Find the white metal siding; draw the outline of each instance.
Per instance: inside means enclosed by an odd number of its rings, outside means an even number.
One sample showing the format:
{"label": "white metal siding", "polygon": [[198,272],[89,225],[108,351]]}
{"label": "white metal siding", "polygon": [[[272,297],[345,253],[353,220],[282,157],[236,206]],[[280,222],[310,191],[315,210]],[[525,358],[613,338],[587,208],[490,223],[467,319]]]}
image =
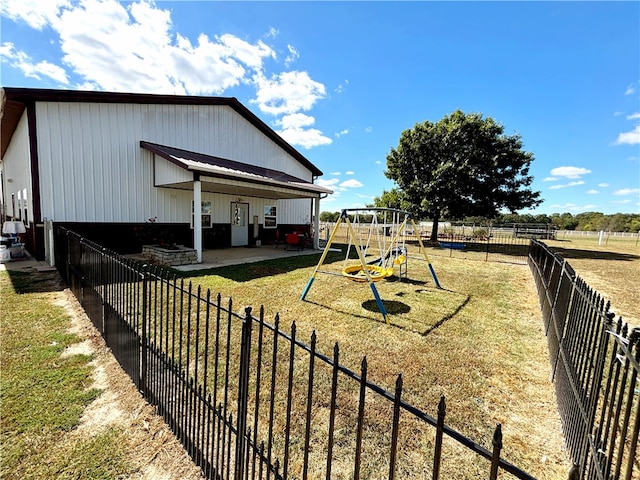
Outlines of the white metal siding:
{"label": "white metal siding", "polygon": [[[284,171],[298,177],[311,181],[311,172],[305,168],[232,109],[224,106],[106,104],[40,102],[36,106],[42,204],[42,216],[58,221],[91,222],[142,222],[156,215],[161,222],[190,222],[192,193],[153,187],[153,155],[139,146],[140,140],[166,145]],[[299,213],[283,213],[286,217],[299,218]],[[282,206],[277,215],[288,208],[281,201]]]}
{"label": "white metal siding", "polygon": [[27,192],[28,212],[28,218],[29,222],[33,222],[33,198],[30,159],[30,151],[27,116],[26,111],[20,120],[5,154],[2,161],[3,180],[4,182],[3,188],[5,205],[5,213],[10,217],[17,217],[16,212],[14,212],[11,197],[15,194],[16,209],[20,208],[18,202],[19,192],[21,199],[26,188]]}
{"label": "white metal siding", "polygon": [[193,173],[179,166],[172,163],[161,157],[154,155],[150,152],[142,155],[154,156],[155,174],[155,185],[169,185],[177,183],[193,181],[194,177]]}
{"label": "white metal siding", "polygon": [[278,208],[277,215],[279,224],[294,224],[299,225],[311,223],[312,215],[312,201],[309,199],[297,199],[293,200],[280,200],[278,203]]}

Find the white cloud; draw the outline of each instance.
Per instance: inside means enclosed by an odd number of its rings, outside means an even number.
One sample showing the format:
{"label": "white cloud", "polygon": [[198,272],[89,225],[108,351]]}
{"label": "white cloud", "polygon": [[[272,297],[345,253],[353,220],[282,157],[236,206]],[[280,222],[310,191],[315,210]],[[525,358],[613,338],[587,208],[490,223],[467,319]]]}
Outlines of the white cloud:
{"label": "white cloud", "polygon": [[[158,8],[154,3],[143,0],[128,4],[112,0],[87,0],[73,3],[61,0],[40,1],[30,0],[10,0],[2,3],[2,14],[13,19],[21,18],[34,28],[50,27],[59,37],[58,41],[63,54],[62,61],[70,71],[80,76],[79,84],[105,90],[179,94],[202,94],[219,93],[242,82],[249,82],[252,74],[263,69],[263,58],[276,58],[273,49],[260,41],[253,43],[227,34],[211,39],[202,33],[195,43],[172,30],[171,10]],[[41,65],[49,75],[60,77],[59,72],[46,65]]]}
{"label": "white cloud", "polygon": [[331,175],[337,176],[341,175],[341,172],[337,171],[335,172],[331,172]]}
{"label": "white cloud", "polygon": [[364,186],[362,183],[355,179],[350,179],[340,183],[339,187],[344,188],[356,188]]}
{"label": "white cloud", "polygon": [[627,95],[631,95],[635,93],[636,89],[636,85],[635,83],[631,83],[626,89],[624,94]]}
{"label": "white cloud", "polygon": [[348,80],[344,80],[344,82],[338,85],[334,90],[335,92],[339,94],[343,92],[344,88],[348,85],[349,81]]}
{"label": "white cloud", "polygon": [[375,164],[379,165],[382,164],[382,161],[378,160],[374,162],[376,163]]}
{"label": "white cloud", "polygon": [[356,173],[353,171],[347,171],[346,170],[345,175],[353,175]]}
{"label": "white cloud", "polygon": [[285,59],[285,65],[288,69],[289,65],[299,58],[299,54],[297,50],[291,45],[287,45],[287,48],[289,53]]}
{"label": "white cloud", "polygon": [[327,179],[319,178],[316,180],[316,184],[322,186],[329,188],[337,185],[339,181],[337,178]]}
{"label": "white cloud", "polygon": [[364,131],[366,132],[364,133],[371,133],[372,131],[372,127],[368,126],[370,127],[366,127]]}
{"label": "white cloud", "polygon": [[626,117],[627,120],[635,120],[640,119],[640,112],[636,112],[636,113],[631,114]]}
{"label": "white cloud", "polygon": [[559,189],[577,186],[584,184],[586,182],[579,180],[581,181],[576,181],[570,182],[566,184],[562,184],[550,186],[549,189]]}
{"label": "white cloud", "polygon": [[69,8],[71,3],[67,0],[49,0],[45,1],[37,0],[3,0],[0,4],[0,14],[14,21],[22,20],[34,29],[41,30],[46,26],[54,23],[59,14],[60,9],[64,7]]}
{"label": "white cloud", "polygon": [[286,141],[293,145],[297,145],[307,149],[322,145],[327,145],[332,143],[331,139],[323,135],[321,131],[317,129],[289,129],[285,130],[282,130],[278,132]]}
{"label": "white cloud", "polygon": [[[13,45],[6,43],[0,48],[0,58],[12,67],[21,70],[26,77],[40,78],[48,77],[63,85],[70,85],[73,74],[73,88],[98,90],[193,95],[219,94],[241,84],[253,86],[257,92],[253,101],[263,113],[280,116],[281,134],[290,143],[308,148],[333,142],[319,130],[309,127],[315,122],[311,116],[291,117],[312,109],[318,100],[326,96],[325,85],[313,80],[306,71],[286,71],[273,75],[265,73],[265,59],[276,59],[275,50],[261,40],[253,41],[226,34],[210,37],[203,33],[196,38],[188,38],[174,30],[170,9],[159,8],[152,0],[138,0],[132,3],[113,0],[3,0],[0,4],[0,14],[14,21],[25,21],[30,27],[41,30],[49,27],[57,36],[52,42],[59,44],[62,56],[59,62],[32,60],[27,53],[16,50]],[[300,55],[294,45],[287,45],[286,66]],[[276,28],[270,26],[263,38],[276,38],[279,33]]]}
{"label": "white cloud", "polygon": [[279,35],[279,31],[277,28],[270,26],[268,31],[265,35],[266,38],[275,38]]}
{"label": "white cloud", "polygon": [[275,124],[285,129],[298,128],[314,125],[315,121],[314,117],[305,114],[299,113],[292,114],[283,116],[280,120],[276,120]]}
{"label": "white cloud", "polygon": [[640,189],[638,188],[627,188],[623,189],[620,189],[613,192],[613,195],[619,196],[640,195]]}
{"label": "white cloud", "polygon": [[543,181],[545,182],[556,181],[559,179],[556,177],[545,177]]}
{"label": "white cloud", "polygon": [[317,101],[325,97],[325,89],[324,85],[311,79],[307,72],[295,71],[289,71],[267,78],[263,74],[258,74],[253,78],[257,89],[257,98],[250,103],[256,103],[261,111],[274,115],[289,114],[297,112],[310,110]]}
{"label": "white cloud", "polygon": [[627,144],[631,145],[640,144],[640,125],[636,125],[632,131],[619,134],[615,142],[616,145]]}
{"label": "white cloud", "polygon": [[570,166],[564,166],[560,167],[557,167],[551,170],[550,173],[553,177],[580,178],[583,174],[584,175],[591,173],[591,170],[586,169],[586,168]]}
{"label": "white cloud", "polygon": [[610,186],[608,183],[600,183],[596,186],[603,188],[606,188]]}
{"label": "white cloud", "polygon": [[581,206],[571,203],[567,203],[563,204],[555,204],[550,207],[557,209],[564,211],[575,211],[579,212],[584,211],[588,211],[596,208],[598,206],[594,204],[588,204]]}
{"label": "white cloud", "polygon": [[594,189],[587,190],[586,194],[599,194],[599,191]]}
{"label": "white cloud", "polygon": [[283,116],[280,120],[276,120],[275,124],[281,128],[278,132],[285,140],[294,145],[299,145],[307,149],[315,146],[331,144],[332,140],[322,134],[319,130],[312,128],[305,128],[312,126],[315,122],[315,118],[298,112],[292,114]]}
{"label": "white cloud", "polygon": [[340,136],[345,135],[349,133],[349,129],[343,129],[343,130],[334,134],[335,136],[339,138]]}
{"label": "white cloud", "polygon": [[47,77],[61,84],[65,85],[69,85],[69,79],[64,69],[57,65],[51,63],[46,60],[35,63],[30,59],[26,53],[17,51],[12,43],[7,42],[0,46],[0,58],[7,62],[13,67],[22,71],[25,76],[39,80],[43,77]]}
{"label": "white cloud", "polygon": [[609,203],[616,204],[627,204],[631,203],[631,200],[629,199],[626,199],[622,200],[612,201]]}

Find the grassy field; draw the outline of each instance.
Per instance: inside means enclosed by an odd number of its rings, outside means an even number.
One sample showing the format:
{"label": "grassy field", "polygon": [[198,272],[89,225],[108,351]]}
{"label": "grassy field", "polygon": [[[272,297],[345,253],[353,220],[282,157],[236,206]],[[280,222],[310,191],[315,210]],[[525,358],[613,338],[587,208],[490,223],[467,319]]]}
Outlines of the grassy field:
{"label": "grassy field", "polygon": [[[447,424],[490,449],[493,430],[498,422],[503,425],[504,443],[503,457],[540,479],[565,479],[568,469],[552,385],[549,381],[549,364],[535,288],[528,266],[467,261],[456,258],[431,258],[443,289],[435,288],[426,262],[410,258],[408,281],[400,281],[395,277],[375,284],[388,311],[389,325],[381,315],[368,285],[351,281],[339,274],[344,265],[344,253],[329,258],[319,273],[304,302],[299,299],[319,256],[295,257],[291,259],[220,268],[191,277],[192,281],[232,299],[239,312],[245,305],[257,306],[264,304],[267,320],[279,312],[282,326],[295,321],[299,338],[308,342],[313,330],[318,335],[318,350],[330,355],[335,342],[340,343],[341,363],[358,372],[362,358],[366,355],[370,380],[392,391],[398,372],[403,374],[405,399],[435,417],[440,396],[446,396],[448,408]],[[478,478],[483,468],[473,464],[476,457],[450,443],[444,457],[450,478]],[[430,439],[414,440],[405,455],[421,465],[429,464]],[[383,478],[385,469],[373,461],[367,478]],[[428,473],[407,467],[413,478],[420,478]]]}
{"label": "grassy field", "polygon": [[598,236],[586,236],[572,235],[545,242],[564,257],[588,284],[611,302],[611,309],[632,325],[640,325],[640,305],[637,301],[640,297],[640,244],[634,237],[620,237],[606,236],[603,240],[603,245],[598,245]]}

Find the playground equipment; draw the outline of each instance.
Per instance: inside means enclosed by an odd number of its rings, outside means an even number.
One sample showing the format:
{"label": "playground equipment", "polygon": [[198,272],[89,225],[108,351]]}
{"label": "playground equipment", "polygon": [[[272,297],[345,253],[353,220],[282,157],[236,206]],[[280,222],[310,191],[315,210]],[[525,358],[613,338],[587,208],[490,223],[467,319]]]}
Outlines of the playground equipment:
{"label": "playground equipment", "polygon": [[[368,283],[372,291],[378,307],[386,323],[388,324],[387,312],[374,283],[394,275],[394,267],[398,267],[400,280],[407,278],[408,262],[408,254],[403,233],[409,221],[415,233],[417,227],[411,214],[402,210],[383,208],[371,208],[369,209],[343,209],[329,238],[320,259],[301,296],[301,301],[305,299],[318,273],[322,273],[335,275],[337,273],[320,270],[341,225],[345,222],[347,229],[348,245],[343,268],[339,275],[356,282]],[[420,251],[424,257],[436,287],[441,288],[434,269],[426,253],[422,240],[418,237]],[[347,266],[352,246],[357,252],[358,262]]]}

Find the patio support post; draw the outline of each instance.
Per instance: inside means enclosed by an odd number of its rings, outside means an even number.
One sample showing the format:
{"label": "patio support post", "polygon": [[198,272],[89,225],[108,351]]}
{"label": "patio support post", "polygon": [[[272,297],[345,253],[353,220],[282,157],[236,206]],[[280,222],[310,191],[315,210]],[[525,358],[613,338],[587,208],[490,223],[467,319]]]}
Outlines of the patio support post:
{"label": "patio support post", "polygon": [[317,250],[319,249],[319,228],[320,206],[320,196],[314,198],[314,229],[313,248]]}
{"label": "patio support post", "polygon": [[202,262],[202,202],[201,182],[198,175],[194,180],[193,188],[194,210],[194,249],[196,250],[198,263]]}

